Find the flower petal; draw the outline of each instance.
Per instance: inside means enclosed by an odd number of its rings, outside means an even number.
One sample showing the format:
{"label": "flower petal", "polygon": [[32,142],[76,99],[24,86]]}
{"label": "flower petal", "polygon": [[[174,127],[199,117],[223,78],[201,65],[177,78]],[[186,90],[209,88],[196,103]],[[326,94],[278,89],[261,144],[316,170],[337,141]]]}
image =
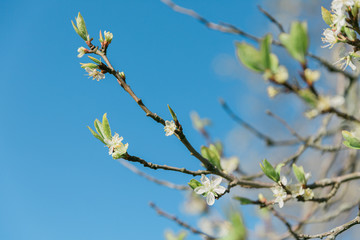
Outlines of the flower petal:
{"label": "flower petal", "polygon": [[208,191],[205,190],[207,190],[204,186],[200,186],[196,188],[195,187],[194,192],[197,194],[202,194]]}
{"label": "flower petal", "polygon": [[217,186],[216,189],[215,187],[213,191],[217,194],[223,194],[226,190],[226,188],[222,186]]}
{"label": "flower petal", "polygon": [[213,193],[211,192],[210,191],[206,197],[206,201],[209,206],[213,205],[215,202],[215,197]]}
{"label": "flower petal", "polygon": [[210,184],[210,180],[203,174],[201,176],[201,181],[203,185],[209,185]]}
{"label": "flower petal", "polygon": [[218,176],[215,177],[214,176],[211,182],[211,185],[214,187],[218,186],[221,182],[222,181],[222,177]]}

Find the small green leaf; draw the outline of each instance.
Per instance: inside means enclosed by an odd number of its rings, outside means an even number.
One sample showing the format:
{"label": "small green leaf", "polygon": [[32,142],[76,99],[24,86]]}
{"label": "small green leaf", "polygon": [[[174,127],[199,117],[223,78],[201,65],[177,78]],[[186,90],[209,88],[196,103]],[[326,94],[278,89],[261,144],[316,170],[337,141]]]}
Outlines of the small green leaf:
{"label": "small green leaf", "polygon": [[222,170],[220,162],[220,155],[216,147],[212,144],[208,148],[204,146],[201,147],[201,153],[204,158],[208,159],[211,164],[215,166],[219,169]]}
{"label": "small green leaf", "polygon": [[172,117],[175,122],[177,121],[177,117],[175,113],[169,105],[167,105],[169,110]]}
{"label": "small green leaf", "polygon": [[111,139],[112,138],[110,126],[107,118],[107,114],[106,112],[103,116],[103,120],[102,125],[103,132],[105,135],[107,139]]}
{"label": "small green leaf", "polygon": [[329,12],[326,8],[322,7],[321,8],[322,17],[325,23],[330,26],[333,24],[332,21],[332,16],[330,12],[330,10]]}
{"label": "small green leaf", "polygon": [[306,22],[301,23],[299,22],[293,22],[291,26],[290,33],[291,34],[282,33],[278,36],[281,42],[285,47],[291,56],[298,61],[303,64],[306,62],[306,56],[308,48],[308,43],[307,26]]}
{"label": "small green leaf", "polygon": [[344,130],[343,132],[342,130],[342,133],[343,137],[347,140],[343,142],[344,145],[350,148],[355,149],[360,149],[360,139],[357,138],[353,136],[353,134],[349,132]]}
{"label": "small green leaf", "polygon": [[293,172],[299,183],[306,184],[306,180],[304,170],[302,166],[299,167],[295,164],[292,165]]}
{"label": "small green leaf", "polygon": [[100,137],[102,137],[104,139],[106,137],[103,132],[102,125],[98,119],[96,119],[94,123],[95,128]]}
{"label": "small green leaf", "polygon": [[257,202],[250,199],[243,197],[237,196],[232,198],[241,202],[239,203],[242,205],[254,204]]}
{"label": "small green leaf", "polygon": [[272,36],[269,34],[267,34],[262,40],[261,42],[260,51],[261,56],[265,69],[270,69],[272,64],[271,63],[271,56],[270,58],[271,50]]}
{"label": "small green leaf", "polygon": [[95,134],[95,130],[94,132],[89,126],[87,126],[89,130],[90,130],[94,137],[95,137],[105,144],[105,143],[102,137],[100,137],[96,132]]}
{"label": "small green leaf", "polygon": [[101,60],[99,60],[93,57],[89,56],[88,56],[91,60],[100,65],[101,64]]}
{"label": "small green leaf", "polygon": [[201,186],[202,186],[202,184],[196,180],[195,179],[191,179],[189,183],[188,184],[193,190],[198,187]]}
{"label": "small green leaf", "polygon": [[346,35],[350,41],[355,41],[356,37],[357,37],[355,31],[347,27],[345,27],[343,28],[346,34]]}
{"label": "small green leaf", "polygon": [[244,222],[240,213],[236,211],[232,211],[230,216],[231,226],[229,233],[224,237],[220,238],[220,240],[243,240],[247,239],[247,235],[246,228],[244,224]]}
{"label": "small green leaf", "polygon": [[275,182],[278,182],[280,179],[280,174],[278,174],[272,165],[265,159],[264,158],[263,165],[261,163],[260,166],[265,175],[269,178]]}
{"label": "small green leaf", "polygon": [[281,169],[284,165],[285,167],[285,164],[283,163],[281,163],[277,165],[275,169],[275,171],[276,171],[278,175],[280,175]]}
{"label": "small green leaf", "polygon": [[313,108],[315,108],[317,106],[318,100],[314,93],[309,90],[310,89],[301,89],[298,93],[303,100]]}
{"label": "small green leaf", "polygon": [[256,72],[264,72],[266,68],[265,67],[260,52],[252,46],[246,43],[241,43],[237,42],[236,45],[236,52],[238,57],[243,64],[248,68]]}

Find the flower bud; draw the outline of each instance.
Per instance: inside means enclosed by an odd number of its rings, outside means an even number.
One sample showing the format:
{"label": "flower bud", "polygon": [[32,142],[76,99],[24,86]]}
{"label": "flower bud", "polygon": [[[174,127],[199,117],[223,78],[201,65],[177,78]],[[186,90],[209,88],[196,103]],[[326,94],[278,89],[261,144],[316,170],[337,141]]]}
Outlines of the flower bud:
{"label": "flower bud", "polygon": [[111,42],[113,38],[113,34],[110,32],[104,31],[105,40],[107,43],[111,43]]}

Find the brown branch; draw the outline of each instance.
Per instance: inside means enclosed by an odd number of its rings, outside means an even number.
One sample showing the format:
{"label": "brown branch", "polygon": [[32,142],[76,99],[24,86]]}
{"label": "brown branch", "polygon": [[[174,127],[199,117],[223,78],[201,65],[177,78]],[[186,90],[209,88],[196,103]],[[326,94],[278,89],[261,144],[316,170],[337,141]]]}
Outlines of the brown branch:
{"label": "brown branch", "polygon": [[127,154],[127,155],[123,157],[125,160],[133,162],[137,162],[141,164],[145,167],[150,168],[155,170],[160,169],[166,170],[179,172],[191,175],[196,176],[203,174],[209,174],[213,172],[207,170],[203,170],[193,171],[183,168],[179,168],[165,165],[160,165],[152,163],[138,157]]}
{"label": "brown branch", "polygon": [[207,240],[213,240],[217,239],[213,237],[191,226],[187,223],[181,220],[175,216],[168,213],[164,211],[157,207],[154,203],[150,202],[149,204],[151,208],[152,208],[160,215],[175,222],[181,226],[187,229],[192,232],[192,233],[197,234],[204,236]]}
{"label": "brown branch", "polygon": [[280,221],[284,223],[288,230],[295,239],[299,240],[300,238],[298,234],[294,232],[290,223],[286,220],[284,216],[283,216],[272,207],[267,208],[272,212],[272,214],[280,220]]}

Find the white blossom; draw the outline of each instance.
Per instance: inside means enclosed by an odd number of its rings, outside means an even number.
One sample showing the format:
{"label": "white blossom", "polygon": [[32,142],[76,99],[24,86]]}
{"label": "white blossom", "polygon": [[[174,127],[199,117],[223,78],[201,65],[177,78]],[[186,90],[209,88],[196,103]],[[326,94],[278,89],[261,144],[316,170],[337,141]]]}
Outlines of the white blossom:
{"label": "white blossom", "polygon": [[322,112],[330,109],[331,108],[335,108],[339,107],[343,105],[345,101],[344,97],[343,97],[339,95],[337,96],[332,97],[328,96],[319,96],[318,102],[317,103],[316,108],[313,109],[305,113],[305,116],[311,119],[312,118],[316,117],[318,115]]}
{"label": "white blossom", "polygon": [[223,170],[227,173],[231,173],[237,169],[239,165],[239,159],[236,157],[232,157],[228,158],[221,158],[220,163]]}
{"label": "white blossom", "polygon": [[303,196],[305,200],[308,200],[314,198],[314,194],[312,190],[310,188],[306,188],[304,191],[304,195]]}
{"label": "white blossom", "polygon": [[109,44],[111,42],[113,38],[113,34],[110,32],[104,31],[105,41],[107,41]]}
{"label": "white blossom", "polygon": [[278,90],[272,86],[269,86],[267,89],[268,96],[271,98],[274,98],[279,92],[279,90]]}
{"label": "white blossom", "polygon": [[199,228],[205,233],[206,233],[217,238],[222,238],[228,235],[231,229],[232,225],[229,221],[225,221],[220,219],[206,218],[204,217],[200,219],[198,223]]}
{"label": "white blossom", "polygon": [[281,65],[282,66],[279,66],[277,71],[274,75],[274,78],[276,82],[282,84],[286,82],[288,78],[289,75],[288,74],[287,68]]}
{"label": "white blossom", "polygon": [[78,57],[79,58],[83,57],[83,56],[86,52],[86,48],[82,47],[79,47],[77,51],[79,52]]}
{"label": "white blossom", "polygon": [[348,5],[349,6],[352,7],[354,4],[355,3],[354,0],[333,0],[332,5],[331,3],[331,8],[334,10],[339,10],[344,11]]}
{"label": "white blossom", "polygon": [[96,80],[98,81],[105,78],[105,75],[104,74],[100,72],[95,69],[94,69],[87,67],[85,69],[88,73],[89,77],[93,77],[93,80],[97,79]]}
{"label": "white blossom", "polygon": [[119,134],[115,133],[111,140],[105,138],[104,141],[109,149],[109,155],[112,155],[113,157],[120,156],[125,153],[127,152],[128,147],[128,143],[125,144],[125,145],[122,143],[123,139],[123,137],[119,137]]}
{"label": "white blossom", "polygon": [[274,187],[271,188],[272,193],[273,191],[273,195],[275,198],[275,203],[278,203],[279,207],[282,208],[284,204],[284,201],[287,196],[287,194],[284,188],[287,184],[287,179],[283,176],[279,184]]}
{"label": "white blossom", "polygon": [[321,38],[322,42],[327,45],[322,46],[322,48],[326,48],[327,47],[332,48],[337,41],[337,34],[332,30],[328,28],[329,29],[325,29],[323,33],[324,37]]}
{"label": "white blossom", "polygon": [[202,173],[201,180],[202,186],[200,186],[194,189],[195,193],[200,194],[205,194],[207,204],[211,206],[215,203],[215,199],[219,194],[223,194],[226,190],[226,188],[220,185],[221,181],[222,181],[222,177],[216,176],[218,177],[214,177],[210,180],[203,174]]}
{"label": "white blossom", "polygon": [[350,67],[354,72],[356,69],[356,67],[353,62],[354,60],[354,56],[353,58],[352,53],[350,53],[346,56],[341,58],[333,64],[340,66],[338,67],[343,70],[344,70],[348,67],[346,66],[350,66]]}
{"label": "white blossom", "polygon": [[176,129],[176,125],[175,125],[174,121],[170,121],[166,120],[165,123],[164,130],[166,134],[164,135],[168,136],[173,135]]}

